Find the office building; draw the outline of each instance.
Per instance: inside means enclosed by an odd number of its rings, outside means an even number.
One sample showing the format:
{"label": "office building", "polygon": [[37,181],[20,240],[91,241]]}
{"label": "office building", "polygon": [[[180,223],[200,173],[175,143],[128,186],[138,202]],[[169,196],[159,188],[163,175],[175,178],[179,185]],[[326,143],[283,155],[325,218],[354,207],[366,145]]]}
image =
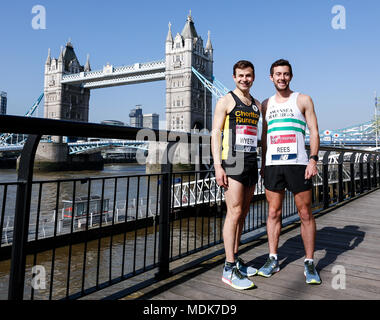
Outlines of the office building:
{"label": "office building", "polygon": [[151,113],[153,114],[144,114],[143,117],[143,126],[144,128],[157,129],[158,131],[159,127],[159,115],[155,113]]}
{"label": "office building", "polygon": [[133,127],[143,127],[143,117],[141,105],[135,105],[137,106],[133,109],[131,111],[129,115],[130,119],[130,126]]}
{"label": "office building", "polygon": [[7,112],[7,93],[3,91],[0,91],[0,114],[1,114],[5,115]]}

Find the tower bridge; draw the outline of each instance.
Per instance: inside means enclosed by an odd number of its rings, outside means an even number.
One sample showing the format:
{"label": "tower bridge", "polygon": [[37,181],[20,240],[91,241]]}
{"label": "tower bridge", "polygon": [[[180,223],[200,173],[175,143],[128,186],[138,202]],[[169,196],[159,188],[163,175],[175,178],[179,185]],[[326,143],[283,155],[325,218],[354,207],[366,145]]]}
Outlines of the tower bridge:
{"label": "tower bridge", "polygon": [[108,63],[101,70],[91,70],[89,55],[84,66],[80,64],[71,41],[67,42],[66,47],[62,47],[58,58],[52,58],[50,48],[45,65],[44,93],[45,99],[44,118],[63,119],[88,122],[90,94],[90,90],[94,89],[156,81],[166,81],[166,129],[189,132],[194,128],[211,130],[212,114],[212,93],[203,86],[199,77],[193,71],[201,73],[206,81],[213,82],[213,50],[209,31],[207,41],[205,46],[201,36],[197,32],[190,12],[181,33],[173,36],[170,22],[165,43],[165,59],[149,62],[139,62],[125,66],[114,66]]}

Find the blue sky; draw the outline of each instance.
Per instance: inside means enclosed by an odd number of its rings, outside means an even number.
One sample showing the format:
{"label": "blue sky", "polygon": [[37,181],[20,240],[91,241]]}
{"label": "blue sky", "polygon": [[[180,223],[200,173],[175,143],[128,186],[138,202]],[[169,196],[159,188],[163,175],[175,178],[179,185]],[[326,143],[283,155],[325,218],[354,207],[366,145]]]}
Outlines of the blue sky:
{"label": "blue sky", "polygon": [[[108,62],[116,66],[164,59],[168,21],[172,23],[172,33],[181,32],[190,8],[198,34],[206,41],[209,29],[214,50],[214,76],[229,88],[233,89],[232,66],[238,59],[252,60],[256,68],[256,79],[251,93],[261,101],[274,93],[273,85],[269,78],[269,68],[272,62],[279,58],[286,58],[292,63],[294,74],[291,88],[311,96],[314,101],[320,129],[337,129],[371,120],[374,114],[374,90],[380,95],[380,41],[376,38],[380,33],[380,2],[376,0],[310,0],[222,1],[146,1],[109,0],[96,2],[84,0],[80,1],[27,0],[21,1],[3,1],[0,22],[0,91],[8,92],[8,114],[23,115],[43,90],[43,72],[48,50],[51,47],[52,57],[58,57],[60,48],[70,38],[81,64],[85,63],[86,57],[89,53],[92,70],[101,69]],[[117,119],[129,123],[129,111],[137,104],[142,104],[144,113],[158,112],[162,121],[165,114],[165,81],[144,84],[92,90],[90,101],[90,122],[99,122],[105,119]],[[34,30],[31,23],[34,16],[31,11],[34,5],[43,5],[46,9],[46,30]],[[330,24],[335,15],[331,11],[336,4],[344,6],[346,13],[346,29],[334,30]]]}

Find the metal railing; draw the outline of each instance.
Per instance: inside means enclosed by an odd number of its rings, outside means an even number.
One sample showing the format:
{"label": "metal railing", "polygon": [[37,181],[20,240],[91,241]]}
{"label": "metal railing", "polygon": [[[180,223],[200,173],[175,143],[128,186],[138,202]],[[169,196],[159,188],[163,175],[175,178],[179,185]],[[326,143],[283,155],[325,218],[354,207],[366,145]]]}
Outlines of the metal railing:
{"label": "metal railing", "polygon": [[[30,134],[20,159],[17,181],[0,183],[0,282],[8,283],[7,299],[77,299],[112,285],[156,270],[156,278],[161,279],[170,275],[172,262],[222,243],[222,229],[226,211],[222,189],[215,184],[214,170],[200,170],[199,162],[195,171],[174,172],[170,162],[161,165],[161,172],[156,174],[140,174],[52,180],[33,180],[33,166],[37,145],[42,135],[63,135],[135,140],[138,129],[95,124],[10,116],[0,116],[0,126],[6,131]],[[380,187],[380,153],[359,150],[322,148],[320,152],[319,175],[314,179],[313,196],[313,213],[320,212]],[[248,234],[254,231],[266,228],[267,208],[262,180],[260,179],[244,225],[243,233]],[[154,130],[154,140],[168,142],[166,152],[185,137],[189,141],[193,141],[191,135],[186,133],[170,134],[165,131]],[[292,221],[298,216],[293,195],[286,191],[283,210],[283,222]],[[45,281],[43,290],[35,281],[43,270]]]}

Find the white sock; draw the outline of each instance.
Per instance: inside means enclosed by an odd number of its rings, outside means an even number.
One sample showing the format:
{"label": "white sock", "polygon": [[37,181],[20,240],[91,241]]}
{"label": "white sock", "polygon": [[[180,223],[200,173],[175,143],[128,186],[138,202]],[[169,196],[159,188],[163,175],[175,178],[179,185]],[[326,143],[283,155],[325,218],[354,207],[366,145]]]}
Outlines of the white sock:
{"label": "white sock", "polygon": [[307,262],[312,262],[313,264],[314,260],[312,259],[307,258],[303,261],[306,263]]}
{"label": "white sock", "polygon": [[274,258],[277,260],[278,259],[278,255],[276,254],[270,253],[269,256],[269,258],[273,257]]}

